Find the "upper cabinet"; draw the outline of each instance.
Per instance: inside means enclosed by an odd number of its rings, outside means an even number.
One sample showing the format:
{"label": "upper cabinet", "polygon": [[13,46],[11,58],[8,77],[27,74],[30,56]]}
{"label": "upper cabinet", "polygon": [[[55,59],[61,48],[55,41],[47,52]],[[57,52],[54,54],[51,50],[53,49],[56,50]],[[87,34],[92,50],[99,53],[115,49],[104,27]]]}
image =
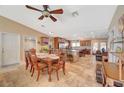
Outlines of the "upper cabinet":
{"label": "upper cabinet", "polygon": [[59,37],[54,37],[54,47],[55,49],[59,49]]}
{"label": "upper cabinet", "polygon": [[81,41],[80,42],[80,46],[91,46],[91,40],[83,40]]}
{"label": "upper cabinet", "polygon": [[68,48],[69,46],[69,41],[63,38],[58,37],[54,37],[54,48],[57,49],[62,49],[60,48],[64,49],[62,48]]}

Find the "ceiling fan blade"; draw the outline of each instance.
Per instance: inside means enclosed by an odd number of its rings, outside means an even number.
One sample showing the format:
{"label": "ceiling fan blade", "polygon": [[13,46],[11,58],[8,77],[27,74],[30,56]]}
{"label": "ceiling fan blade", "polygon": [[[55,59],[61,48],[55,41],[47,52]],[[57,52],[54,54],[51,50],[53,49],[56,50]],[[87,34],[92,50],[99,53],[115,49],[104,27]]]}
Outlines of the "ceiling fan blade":
{"label": "ceiling fan blade", "polygon": [[41,12],[43,11],[41,10],[40,10],[31,6],[27,5],[24,5],[28,8],[34,10]]}
{"label": "ceiling fan blade", "polygon": [[43,5],[44,10],[46,10],[50,7],[48,5]]}
{"label": "ceiling fan blade", "polygon": [[58,9],[56,10],[50,11],[51,14],[63,14],[63,9]]}
{"label": "ceiling fan blade", "polygon": [[57,21],[56,17],[55,19],[52,15],[48,16],[55,22]]}
{"label": "ceiling fan blade", "polygon": [[39,20],[43,20],[44,16],[43,15],[38,18]]}

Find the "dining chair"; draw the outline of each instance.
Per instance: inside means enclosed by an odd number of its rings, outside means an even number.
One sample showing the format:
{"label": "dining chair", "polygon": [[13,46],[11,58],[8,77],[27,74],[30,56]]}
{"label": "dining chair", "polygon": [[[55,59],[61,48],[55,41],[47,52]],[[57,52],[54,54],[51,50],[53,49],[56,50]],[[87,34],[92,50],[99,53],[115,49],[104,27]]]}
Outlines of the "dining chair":
{"label": "dining chair", "polygon": [[28,51],[25,51],[25,57],[26,69],[27,71],[29,64],[28,55]]}
{"label": "dining chair", "polygon": [[59,70],[62,69],[63,71],[64,76],[65,74],[65,59],[63,55],[60,55],[60,59],[57,60],[57,63],[56,63],[52,65],[52,70],[55,70],[56,71],[57,79],[58,81],[59,79]]}
{"label": "dining chair", "polygon": [[40,70],[44,70],[42,69],[47,68],[47,65],[42,63],[38,62],[38,59],[36,55],[34,54],[30,54],[30,57],[33,64],[32,67],[32,75],[30,76],[33,76],[35,69],[37,72],[37,77],[36,81],[38,81],[40,76]]}
{"label": "dining chair", "polygon": [[35,55],[36,55],[36,49],[32,48],[28,51],[32,54]]}
{"label": "dining chair", "polygon": [[32,72],[33,63],[32,62],[30,56],[29,51],[25,51],[25,57],[26,67],[26,71],[30,65],[30,72]]}
{"label": "dining chair", "polygon": [[[37,55],[36,54],[36,49],[33,48],[29,50],[31,54]],[[42,59],[38,58],[38,62],[41,62],[41,60]]]}

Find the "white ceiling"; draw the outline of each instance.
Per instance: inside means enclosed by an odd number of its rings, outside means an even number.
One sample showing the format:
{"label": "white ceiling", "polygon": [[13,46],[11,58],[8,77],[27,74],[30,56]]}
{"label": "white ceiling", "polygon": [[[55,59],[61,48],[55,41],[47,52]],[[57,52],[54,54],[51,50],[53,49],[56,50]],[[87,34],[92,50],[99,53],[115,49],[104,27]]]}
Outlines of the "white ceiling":
{"label": "white ceiling", "polygon": [[[38,20],[38,17],[40,17],[42,13],[28,9],[25,6],[21,5],[6,5],[2,6],[1,4],[0,9],[0,15],[10,19],[27,26],[43,33],[47,34],[47,35],[64,37],[64,38],[72,40],[82,39],[91,38],[102,38],[106,37],[107,30],[117,7],[118,6],[110,5],[80,5],[74,6],[76,5],[70,5],[54,6],[50,6],[51,10],[61,8],[64,10],[64,14],[60,15],[52,15],[58,19],[57,23],[50,20],[52,19],[46,18],[42,21]],[[79,15],[75,17],[73,15],[72,17],[72,12],[76,12],[74,11],[78,11]],[[35,7],[39,9],[42,9],[42,6],[38,5],[39,6],[34,5],[32,6]],[[54,34],[50,34],[51,31]],[[44,27],[42,26],[43,24],[44,26]]]}

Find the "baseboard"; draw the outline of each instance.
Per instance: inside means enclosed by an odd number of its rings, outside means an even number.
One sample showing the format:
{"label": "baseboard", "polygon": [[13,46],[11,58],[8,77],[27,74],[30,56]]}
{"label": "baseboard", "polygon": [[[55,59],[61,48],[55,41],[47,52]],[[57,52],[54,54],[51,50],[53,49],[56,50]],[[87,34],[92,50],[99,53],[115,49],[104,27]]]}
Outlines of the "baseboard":
{"label": "baseboard", "polygon": [[15,66],[20,64],[18,63],[13,63],[15,64],[3,65],[2,64],[1,68],[12,66]]}

